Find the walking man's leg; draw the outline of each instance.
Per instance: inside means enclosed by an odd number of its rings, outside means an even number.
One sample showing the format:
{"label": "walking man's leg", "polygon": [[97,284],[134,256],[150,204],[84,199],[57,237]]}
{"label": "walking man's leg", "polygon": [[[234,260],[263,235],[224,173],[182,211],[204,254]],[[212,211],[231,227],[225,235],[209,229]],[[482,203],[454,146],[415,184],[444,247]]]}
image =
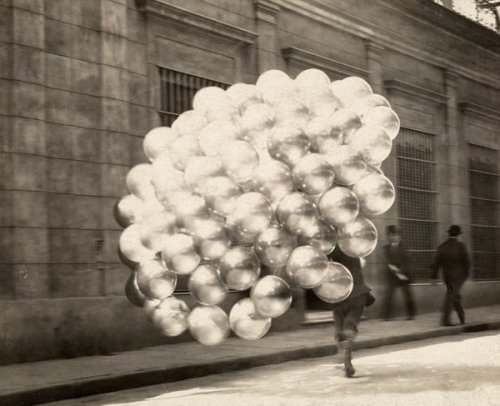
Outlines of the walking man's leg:
{"label": "walking man's leg", "polygon": [[415,303],[411,289],[409,283],[405,283],[402,287],[407,309],[407,317],[409,320],[413,319],[416,314],[416,310]]}
{"label": "walking man's leg", "polygon": [[392,303],[395,289],[395,285],[391,282],[387,282],[385,287],[382,310],[383,312],[382,317],[386,320],[390,320],[392,313]]}
{"label": "walking man's leg", "polygon": [[446,291],[443,304],[442,315],[441,324],[445,326],[450,325],[451,325],[450,318],[450,312],[451,314],[453,288],[452,288],[451,284],[447,283],[446,284]]}
{"label": "walking man's leg", "polygon": [[457,284],[453,284],[453,289],[451,297],[453,306],[459,318],[461,324],[465,324],[465,313],[462,306],[461,299],[460,289],[461,289],[463,283],[455,283]]}
{"label": "walking man's leg", "polygon": [[339,344],[343,352],[344,369],[346,377],[351,377],[355,374],[355,370],[352,364],[352,355],[353,343],[358,331],[358,325],[361,319],[364,309],[366,301],[366,295],[358,296],[350,303],[346,309],[343,324],[342,339],[344,340]]}

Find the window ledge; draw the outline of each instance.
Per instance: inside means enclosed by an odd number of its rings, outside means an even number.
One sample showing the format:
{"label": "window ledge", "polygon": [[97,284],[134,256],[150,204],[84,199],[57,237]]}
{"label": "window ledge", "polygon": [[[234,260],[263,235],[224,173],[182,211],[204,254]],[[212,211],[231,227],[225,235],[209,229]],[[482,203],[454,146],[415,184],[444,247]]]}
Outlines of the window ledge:
{"label": "window ledge", "polygon": [[417,86],[402,81],[396,80],[384,80],[384,85],[388,92],[398,92],[418,98],[433,102],[437,104],[446,104],[447,96],[443,94],[439,93]]}

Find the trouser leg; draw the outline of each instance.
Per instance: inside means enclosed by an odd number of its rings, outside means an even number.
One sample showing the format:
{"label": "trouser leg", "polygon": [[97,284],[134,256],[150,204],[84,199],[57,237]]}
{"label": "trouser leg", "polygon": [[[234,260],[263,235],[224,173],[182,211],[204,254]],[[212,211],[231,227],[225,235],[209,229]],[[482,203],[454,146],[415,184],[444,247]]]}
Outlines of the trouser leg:
{"label": "trouser leg", "polygon": [[366,295],[363,295],[352,300],[346,308],[343,317],[343,323],[341,336],[342,340],[339,345],[343,353],[343,358],[345,374],[347,377],[351,377],[355,374],[355,370],[352,364],[352,354],[353,342],[358,332],[358,325],[361,319],[364,309],[366,301]]}
{"label": "trouser leg", "polygon": [[453,289],[451,297],[452,299],[452,303],[455,310],[456,311],[461,323],[464,324],[465,320],[465,314],[462,306],[461,299],[460,288],[461,290],[462,283],[457,283],[452,285],[452,289]]}
{"label": "trouser leg", "polygon": [[409,318],[413,318],[415,316],[416,312],[415,302],[413,296],[411,288],[409,283],[407,283],[402,286],[403,293],[405,300],[408,316]]}
{"label": "trouser leg", "polygon": [[450,316],[452,304],[452,294],[453,290],[450,284],[446,283],[446,291],[443,304],[442,315],[441,323],[444,324],[450,324]]}
{"label": "trouser leg", "polygon": [[394,294],[395,287],[393,283],[390,282],[386,284],[386,288],[384,293],[383,306],[383,313],[382,315],[385,320],[389,320],[391,318],[392,308],[392,302]]}

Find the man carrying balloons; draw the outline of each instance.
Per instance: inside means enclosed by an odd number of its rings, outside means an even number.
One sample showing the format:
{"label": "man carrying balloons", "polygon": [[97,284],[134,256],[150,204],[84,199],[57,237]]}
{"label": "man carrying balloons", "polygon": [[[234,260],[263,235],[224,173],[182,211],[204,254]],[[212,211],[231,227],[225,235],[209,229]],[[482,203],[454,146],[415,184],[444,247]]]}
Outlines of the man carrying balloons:
{"label": "man carrying balloons", "polygon": [[345,376],[350,378],[355,374],[355,370],[352,364],[352,351],[353,343],[358,331],[358,327],[361,317],[366,306],[370,306],[375,302],[375,298],[370,294],[370,289],[364,282],[360,259],[348,256],[337,247],[328,258],[339,266],[347,268],[351,272],[353,283],[352,290],[346,299],[333,305],[335,336],[336,341],[339,348],[342,352]]}

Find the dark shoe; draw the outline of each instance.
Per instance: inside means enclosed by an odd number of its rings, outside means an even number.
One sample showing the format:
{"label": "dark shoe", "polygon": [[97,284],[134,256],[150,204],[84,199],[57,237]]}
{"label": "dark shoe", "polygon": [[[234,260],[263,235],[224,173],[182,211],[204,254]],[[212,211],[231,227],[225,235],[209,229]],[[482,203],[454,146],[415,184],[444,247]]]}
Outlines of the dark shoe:
{"label": "dark shoe", "polygon": [[413,316],[409,316],[405,319],[409,321],[411,320],[414,320],[414,317]]}
{"label": "dark shoe", "polygon": [[354,376],[355,374],[355,370],[351,362],[344,364],[344,372],[346,377],[350,378]]}
{"label": "dark shoe", "polygon": [[352,341],[350,340],[346,340],[341,343],[341,347],[343,351],[344,364],[344,368],[345,376],[350,378],[351,377],[355,374],[355,370],[352,364]]}
{"label": "dark shoe", "polygon": [[453,326],[455,325],[449,322],[441,322],[441,326]]}
{"label": "dark shoe", "polygon": [[463,325],[465,324],[465,315],[463,314],[459,314],[459,316],[460,324]]}

